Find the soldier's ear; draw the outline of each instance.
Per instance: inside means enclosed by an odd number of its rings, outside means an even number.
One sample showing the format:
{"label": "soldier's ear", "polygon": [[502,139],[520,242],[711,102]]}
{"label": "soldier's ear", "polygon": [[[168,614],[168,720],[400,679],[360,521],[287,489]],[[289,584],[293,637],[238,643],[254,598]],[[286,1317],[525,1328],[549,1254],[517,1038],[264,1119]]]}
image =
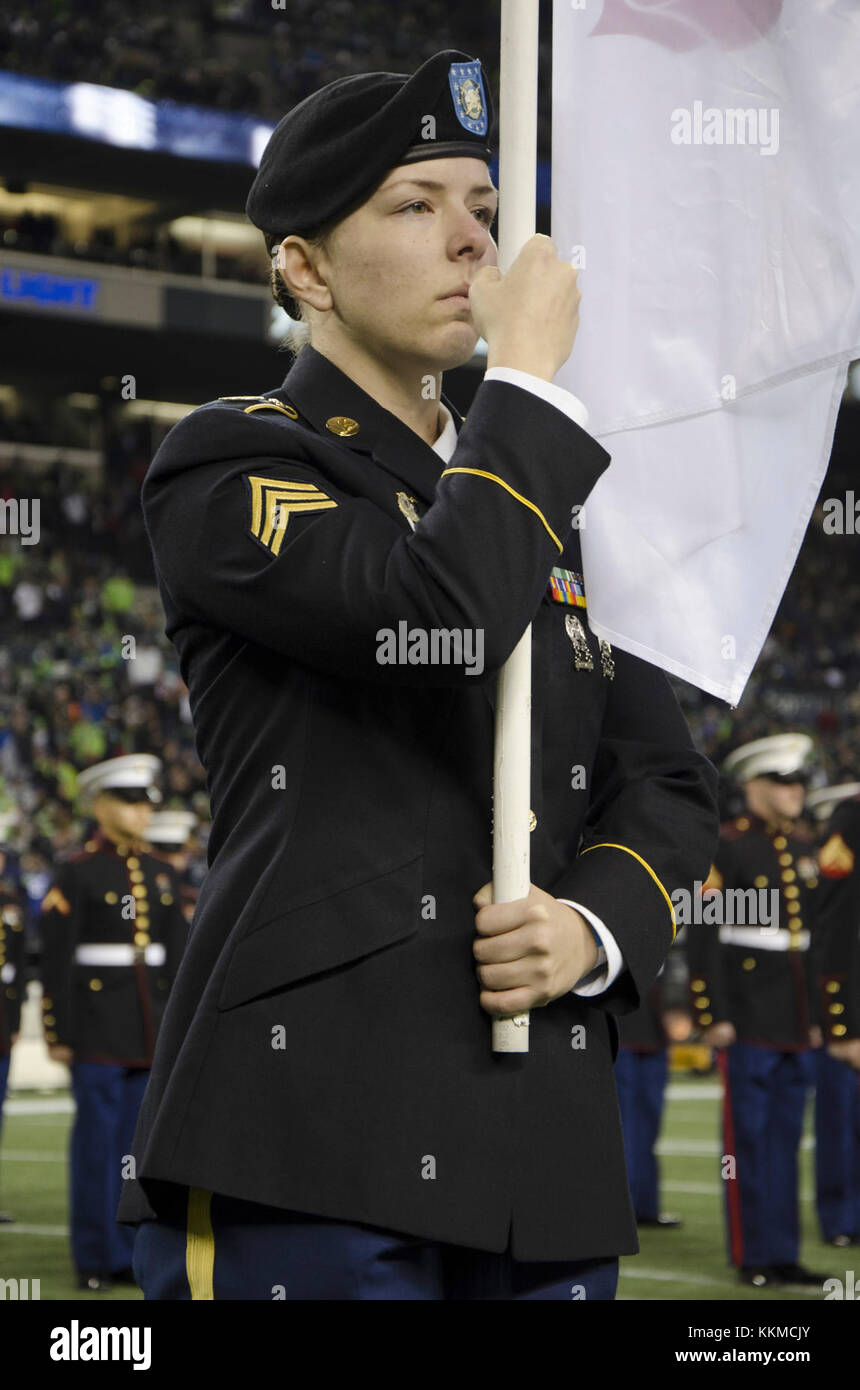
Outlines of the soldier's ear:
{"label": "soldier's ear", "polygon": [[317,265],[321,248],[302,237],[291,233],[280,243],[274,260],[279,273],[292,297],[299,302],[303,302],[320,311],[326,311],[332,307],[333,301],[331,292]]}

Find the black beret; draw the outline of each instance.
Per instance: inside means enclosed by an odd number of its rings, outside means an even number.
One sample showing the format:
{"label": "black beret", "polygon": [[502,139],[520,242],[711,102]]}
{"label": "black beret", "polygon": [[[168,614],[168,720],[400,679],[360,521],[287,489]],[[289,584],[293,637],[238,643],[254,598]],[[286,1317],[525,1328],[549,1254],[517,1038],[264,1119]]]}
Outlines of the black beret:
{"label": "black beret", "polygon": [[490,145],[494,116],[491,93],[483,84],[480,61],[456,50],[445,50],[428,59],[413,75],[383,72],[357,74],[336,80],[304,99],[282,118],[268,141],[245,207],[249,219],[264,232],[270,250],[288,235],[313,236],[325,225],[339,221],[364,203],[393,168],[404,163],[442,157],[471,156],[490,162],[494,155]]}

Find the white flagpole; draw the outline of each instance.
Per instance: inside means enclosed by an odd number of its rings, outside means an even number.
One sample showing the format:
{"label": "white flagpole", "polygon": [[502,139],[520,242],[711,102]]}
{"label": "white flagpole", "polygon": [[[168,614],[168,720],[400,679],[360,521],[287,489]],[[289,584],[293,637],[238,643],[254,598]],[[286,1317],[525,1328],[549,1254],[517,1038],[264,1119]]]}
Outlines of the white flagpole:
{"label": "white flagpole", "polygon": [[[503,275],[535,230],[539,0],[502,0],[501,17],[499,128],[499,266]],[[493,811],[493,901],[499,903],[528,896],[530,882],[529,817],[531,754],[531,629],[529,625],[499,675],[496,698]],[[529,1045],[529,1013],[524,1013],[492,1022],[492,1047],[495,1052],[527,1053]]]}

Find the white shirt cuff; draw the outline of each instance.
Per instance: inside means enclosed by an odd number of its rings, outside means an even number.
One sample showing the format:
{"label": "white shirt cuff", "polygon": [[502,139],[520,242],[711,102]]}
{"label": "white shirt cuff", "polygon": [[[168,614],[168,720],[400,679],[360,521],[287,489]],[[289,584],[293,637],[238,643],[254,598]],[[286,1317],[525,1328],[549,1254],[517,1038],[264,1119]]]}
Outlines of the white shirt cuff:
{"label": "white shirt cuff", "polygon": [[[563,899],[558,899],[581,914],[593,928],[600,940],[597,965],[570,991],[580,996],[589,997],[602,993],[612,985],[624,967],[623,957],[615,939],[602,920],[581,904]],[[592,979],[595,970],[601,973]]]}
{"label": "white shirt cuff", "polygon": [[514,368],[502,367],[494,367],[485,371],[484,380],[495,380],[504,381],[530,391],[561,410],[583,429],[587,428],[588,412],[584,404],[574,395],[564,388],[544,379]]}

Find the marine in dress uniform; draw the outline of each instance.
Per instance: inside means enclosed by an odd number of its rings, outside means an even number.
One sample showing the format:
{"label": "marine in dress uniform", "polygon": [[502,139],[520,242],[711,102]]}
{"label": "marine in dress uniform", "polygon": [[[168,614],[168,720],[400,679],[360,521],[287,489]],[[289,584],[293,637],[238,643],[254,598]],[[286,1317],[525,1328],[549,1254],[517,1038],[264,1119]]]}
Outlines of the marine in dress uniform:
{"label": "marine in dress uniform", "polygon": [[117,1280],[131,1279],[132,1233],[116,1223],[116,1207],[164,1007],[188,931],[180,909],[178,881],[171,867],[145,850],[140,836],[151,807],[148,794],[161,763],[153,755],[135,754],[112,759],[85,770],[78,778],[79,794],[90,799],[99,828],[82,850],[62,863],[42,904],[42,1021],[50,1055],[69,1063],[76,1108],[70,1151],[71,1251],[80,1287],[101,1292]]}
{"label": "marine in dress uniform", "polygon": [[816,1052],[816,1193],[817,1211],[823,1239],[839,1248],[860,1243],[860,1074],[860,905],[860,782],[824,788],[810,794],[808,804],[827,825],[818,855],[819,885],[816,893],[817,967],[821,1017],[825,1046]]}
{"label": "marine in dress uniform", "polygon": [[[13,1045],[17,1038],[24,987],[25,940],[24,927],[25,918],[24,895],[13,871],[12,856],[4,843],[11,818],[3,812],[0,816],[0,1132],[2,1132],[2,1117]],[[0,1211],[0,1223],[9,1223],[14,1219],[7,1213]]]}
{"label": "marine in dress uniform", "polygon": [[[609,458],[576,421],[573,396],[524,372],[488,372],[464,421],[445,394],[432,447],[313,346],[306,346],[277,391],[203,405],[171,430],[146,476],[142,499],[170,636],[179,653],[212,802],[209,867],[158,1046],[134,1144],[138,1177],[124,1186],[119,1218],[139,1223],[134,1269],[147,1298],[530,1298],[613,1297],[619,1253],[637,1250],[612,1073],[617,1037],[614,1015],[634,1007],[648,990],[673,937],[672,887],[705,872],[716,840],[715,773],[695,749],[664,675],[590,635],[572,507],[582,504]],[[364,74],[331,84],[285,117],[265,152],[248,206],[270,245],[359,203],[398,164],[459,154],[488,161],[485,93],[477,60],[447,50],[413,75]],[[476,976],[474,894],[491,879],[491,805],[495,674],[533,621],[532,882],[580,908],[607,955],[589,978],[533,1014],[528,1055],[495,1054]],[[482,633],[483,665],[420,661],[422,632]],[[402,637],[414,659],[379,660]]]}
{"label": "marine in dress uniform", "polygon": [[[814,745],[805,735],[788,734],[757,740],[733,751],[723,769],[745,787],[748,813],[722,826],[719,850],[704,888],[703,924],[688,928],[693,1013],[706,1041],[718,1048],[717,1061],[723,1083],[723,1173],[730,1263],[738,1267],[741,1280],[760,1288],[777,1283],[820,1283],[823,1278],[798,1264],[799,1241],[797,1163],[806,1095],[813,1078],[810,1049],[815,1027],[815,995],[810,974],[811,912],[816,870],[812,843],[800,837],[795,822],[802,809],[804,780]],[[779,814],[783,785],[790,790],[792,815]],[[735,1170],[725,1169],[726,1159],[734,1159]]]}
{"label": "marine in dress uniform", "polygon": [[661,1127],[667,1082],[670,1036],[666,1024],[669,1010],[687,1014],[688,977],[680,946],[676,944],[641,1007],[633,1013],[625,1015],[619,1024],[620,1040],[615,1070],[630,1190],[638,1226],[672,1229],[682,1225],[681,1217],[660,1210],[659,1189],[659,1167],[655,1149]]}
{"label": "marine in dress uniform", "polygon": [[145,841],[154,854],[171,865],[178,877],[180,906],[186,921],[190,926],[199,890],[199,884],[189,851],[189,842],[199,819],[193,812],[169,809],[155,812],[150,816],[145,833]]}

